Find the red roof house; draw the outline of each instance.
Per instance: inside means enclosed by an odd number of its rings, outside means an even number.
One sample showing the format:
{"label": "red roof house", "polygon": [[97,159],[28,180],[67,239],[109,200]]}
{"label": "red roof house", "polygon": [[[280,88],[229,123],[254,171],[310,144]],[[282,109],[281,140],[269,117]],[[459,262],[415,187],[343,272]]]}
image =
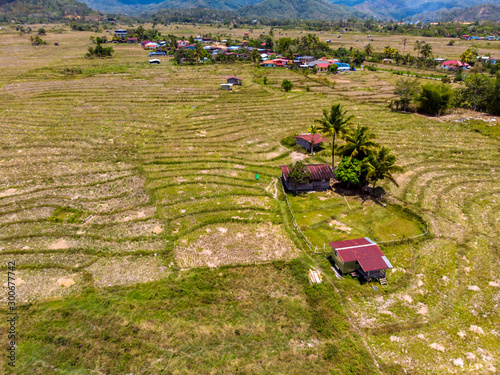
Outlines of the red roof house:
{"label": "red roof house", "polygon": [[460,62],[462,61],[456,60],[450,60],[441,64],[441,68],[444,69],[450,70],[463,69],[467,69],[470,67],[469,64],[465,63]]}
{"label": "red roof house", "polygon": [[343,241],[331,242],[328,244],[333,248],[332,257],[337,267],[343,274],[355,272],[366,278],[384,278],[386,269],[393,268],[391,264],[376,243],[367,237],[363,238]]}
{"label": "red roof house", "polygon": [[317,164],[313,165],[305,165],[310,175],[308,182],[299,184],[289,178],[290,166],[286,165],[280,167],[282,171],[282,179],[285,186],[289,191],[296,193],[310,191],[322,191],[330,189],[330,180],[334,178],[333,172],[330,166],[325,164]]}
{"label": "red roof house", "polygon": [[311,148],[311,142],[314,149],[318,147],[320,143],[325,142],[327,139],[318,134],[314,134],[314,136],[310,133],[306,133],[308,134],[301,134],[297,136],[293,137],[296,139],[296,144],[300,146],[305,148],[306,150],[310,150]]}

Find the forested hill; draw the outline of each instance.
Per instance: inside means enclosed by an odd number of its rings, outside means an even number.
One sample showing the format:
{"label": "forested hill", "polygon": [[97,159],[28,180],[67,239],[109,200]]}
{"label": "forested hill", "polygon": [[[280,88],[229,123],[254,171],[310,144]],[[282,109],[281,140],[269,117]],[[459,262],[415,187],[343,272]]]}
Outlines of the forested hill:
{"label": "forested hill", "polygon": [[338,20],[353,17],[366,18],[367,14],[352,8],[342,5],[333,4],[325,0],[264,0],[263,2],[240,9],[238,13],[245,17],[252,17],[270,19],[306,19],[329,20]]}
{"label": "forested hill", "polygon": [[[364,11],[377,18],[398,20],[411,18],[416,19],[421,18],[424,13],[428,15],[435,12],[450,10],[457,10],[483,4],[489,4],[500,5],[500,0],[373,0],[361,1],[351,0],[347,2],[353,5],[356,9]],[[345,4],[345,0],[329,0],[335,3]]]}
{"label": "forested hill", "polygon": [[164,9],[184,9],[203,8],[219,10],[236,10],[246,6],[255,4],[263,0],[81,0],[92,8],[107,12],[121,13],[126,14],[136,14],[144,12],[152,13]]}
{"label": "forested hill", "polygon": [[234,17],[242,16],[247,18],[280,19],[307,19],[330,20],[346,19],[352,17],[364,18],[371,17],[382,19],[424,21],[454,21],[499,20],[499,14],[500,0],[81,0],[81,2],[74,0],[0,0],[0,20],[6,21],[10,18],[22,18],[28,20],[56,20],[69,15],[85,15],[93,13],[90,8],[108,12],[127,14],[155,13],[163,9],[210,9],[222,11],[232,11]]}
{"label": "forested hill", "polygon": [[31,22],[43,22],[59,20],[69,16],[83,16],[96,13],[84,3],[73,0],[0,0],[0,21],[5,22],[11,19],[28,20]]}
{"label": "forested hill", "polygon": [[427,22],[433,22],[438,21],[447,22],[458,21],[463,22],[486,21],[500,21],[500,5],[487,4],[483,4],[468,8],[440,11],[429,13],[425,13],[419,16],[419,20]]}

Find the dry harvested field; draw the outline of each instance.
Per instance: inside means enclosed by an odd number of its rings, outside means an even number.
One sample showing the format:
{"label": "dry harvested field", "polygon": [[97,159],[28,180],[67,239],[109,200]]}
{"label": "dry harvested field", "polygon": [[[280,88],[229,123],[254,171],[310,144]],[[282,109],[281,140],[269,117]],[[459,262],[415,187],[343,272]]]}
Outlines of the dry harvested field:
{"label": "dry harvested field", "polygon": [[[25,305],[26,321],[21,372],[36,368],[37,373],[119,373],[197,373],[222,363],[227,371],[280,373],[276,363],[284,363],[296,353],[320,373],[362,373],[368,369],[382,373],[466,373],[493,374],[500,371],[500,279],[499,275],[500,181],[500,140],[475,132],[464,123],[454,121],[460,114],[439,119],[393,112],[387,108],[396,78],[388,72],[361,71],[331,78],[336,85],[325,85],[324,76],[309,77],[284,70],[259,70],[248,64],[177,67],[165,59],[160,66],[148,66],[146,52],[133,45],[115,45],[115,58],[102,60],[84,60],[90,33],[65,31],[61,34],[47,33],[48,46],[30,47],[28,37],[9,32],[0,33],[0,254],[2,272],[7,272],[7,261],[16,260],[18,276],[18,302]],[[362,124],[370,126],[379,141],[393,149],[406,173],[397,176],[400,187],[386,186],[391,200],[412,209],[429,224],[429,235],[409,244],[387,244],[383,249],[395,267],[389,274],[389,287],[377,290],[349,279],[334,280],[328,293],[343,303],[330,308],[340,315],[326,317],[347,323],[336,347],[351,331],[357,350],[374,363],[339,368],[331,363],[343,350],[334,351],[316,330],[319,301],[306,286],[296,286],[295,266],[285,269],[260,263],[286,264],[296,257],[330,272],[323,255],[309,254],[293,230],[278,180],[280,166],[297,157],[279,143],[284,137],[304,131],[322,111],[338,101]],[[335,239],[349,238],[349,227],[356,233],[371,229],[383,239],[392,221],[363,220],[364,215],[385,215],[383,210],[349,197],[356,213],[349,214],[342,199],[324,194],[319,196],[310,214],[306,202],[294,201],[291,207],[324,224],[316,240],[309,220],[298,223],[322,247],[330,226]],[[113,355],[133,356],[105,346],[91,358],[70,357],[89,342],[79,336],[86,329],[97,329],[88,337],[117,346],[119,334],[132,335],[141,332],[130,347],[156,345],[162,349],[146,368],[131,360],[113,368]],[[250,342],[227,339],[236,329],[238,338],[248,320],[255,320],[251,338],[257,340],[272,326],[274,347],[263,353]],[[157,293],[170,284],[179,298],[195,284],[197,295],[188,313],[175,313],[179,305],[167,302],[174,292]],[[219,361],[212,349],[195,345],[214,334],[219,324],[224,336],[217,336],[213,345],[223,345],[228,355]],[[241,76],[245,85],[230,92],[218,90],[226,75]],[[230,279],[221,285],[227,305],[218,305],[220,294],[203,281],[215,279],[219,268],[221,277]],[[108,320],[100,313],[116,303],[119,314],[104,333],[97,328]],[[67,310],[92,324],[67,331]],[[189,352],[198,349],[206,367],[190,366]],[[393,233],[415,235],[423,230],[404,217],[408,232],[399,229]],[[188,36],[201,30],[180,26],[164,31]],[[279,89],[282,79],[292,80],[295,89],[286,94]],[[174,358],[184,371],[168,367],[160,358]],[[160,312],[165,304],[171,307],[168,319],[187,319],[168,323]],[[189,339],[169,336],[181,328],[190,330]],[[59,332],[37,337],[45,323]],[[43,348],[47,343],[59,350],[53,359]],[[212,317],[231,315],[227,323],[205,320]],[[267,300],[271,294],[286,299],[285,305]],[[133,313],[137,307],[157,311],[150,318],[147,312]],[[306,155],[305,161],[329,161],[320,154],[315,158]],[[167,332],[162,343],[150,337]],[[316,218],[323,209],[333,218]],[[261,306],[254,316],[248,306]],[[267,315],[266,305],[277,312]],[[0,296],[4,308],[7,294]],[[261,362],[249,366],[257,356]],[[289,365],[290,374],[299,370]],[[268,289],[276,281],[281,286]]]}

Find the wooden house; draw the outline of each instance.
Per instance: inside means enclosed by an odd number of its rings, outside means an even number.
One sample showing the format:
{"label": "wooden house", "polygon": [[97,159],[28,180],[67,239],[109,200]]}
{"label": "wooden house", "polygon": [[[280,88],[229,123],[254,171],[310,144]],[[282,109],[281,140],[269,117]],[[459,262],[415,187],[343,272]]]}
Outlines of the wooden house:
{"label": "wooden house", "polygon": [[445,62],[440,65],[441,69],[452,71],[454,71],[458,69],[469,69],[470,67],[470,65],[466,63],[462,63],[461,61],[457,60],[450,60]]}
{"label": "wooden house", "polygon": [[228,84],[237,85],[242,85],[242,79],[239,78],[235,76],[227,76],[226,79]]}
{"label": "wooden house", "polygon": [[118,38],[119,38],[123,40],[126,38],[127,38],[128,32],[127,30],[122,29],[118,29],[114,31],[114,35]]}
{"label": "wooden house", "polygon": [[386,270],[393,267],[376,243],[367,237],[363,238],[343,241],[331,242],[329,244],[332,248],[332,257],[336,266],[344,275],[349,273],[358,275],[366,279],[385,279]]}
{"label": "wooden house", "polygon": [[317,60],[312,56],[300,56],[302,57],[298,57],[298,59],[302,65],[307,64],[312,61]]}
{"label": "wooden house", "polygon": [[314,134],[314,136],[310,133],[306,133],[308,134],[301,134],[297,136],[293,137],[296,139],[296,144],[300,146],[305,148],[307,150],[311,150],[311,144],[313,145],[313,149],[318,147],[321,143],[326,141],[327,139],[318,134]]}
{"label": "wooden house", "polygon": [[325,164],[317,164],[313,165],[305,165],[310,174],[308,183],[298,184],[293,181],[289,179],[288,175],[290,171],[290,167],[286,165],[280,167],[282,171],[282,179],[285,186],[289,191],[296,193],[312,191],[322,191],[330,189],[330,180],[334,178],[334,174],[330,166]]}

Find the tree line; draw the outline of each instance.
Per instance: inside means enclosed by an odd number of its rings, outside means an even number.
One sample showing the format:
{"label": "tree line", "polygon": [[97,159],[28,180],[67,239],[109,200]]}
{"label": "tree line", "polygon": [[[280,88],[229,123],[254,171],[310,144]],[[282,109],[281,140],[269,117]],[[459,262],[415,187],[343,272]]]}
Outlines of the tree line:
{"label": "tree line", "polygon": [[458,107],[481,111],[496,115],[500,115],[500,75],[499,73],[494,77],[478,73],[473,73],[467,75],[460,83],[459,87],[454,89],[448,84],[429,83],[420,85],[417,79],[400,79],[396,84],[394,92],[399,98],[392,101],[389,105],[391,109],[406,111],[416,111],[432,115],[440,115],[453,108]]}

